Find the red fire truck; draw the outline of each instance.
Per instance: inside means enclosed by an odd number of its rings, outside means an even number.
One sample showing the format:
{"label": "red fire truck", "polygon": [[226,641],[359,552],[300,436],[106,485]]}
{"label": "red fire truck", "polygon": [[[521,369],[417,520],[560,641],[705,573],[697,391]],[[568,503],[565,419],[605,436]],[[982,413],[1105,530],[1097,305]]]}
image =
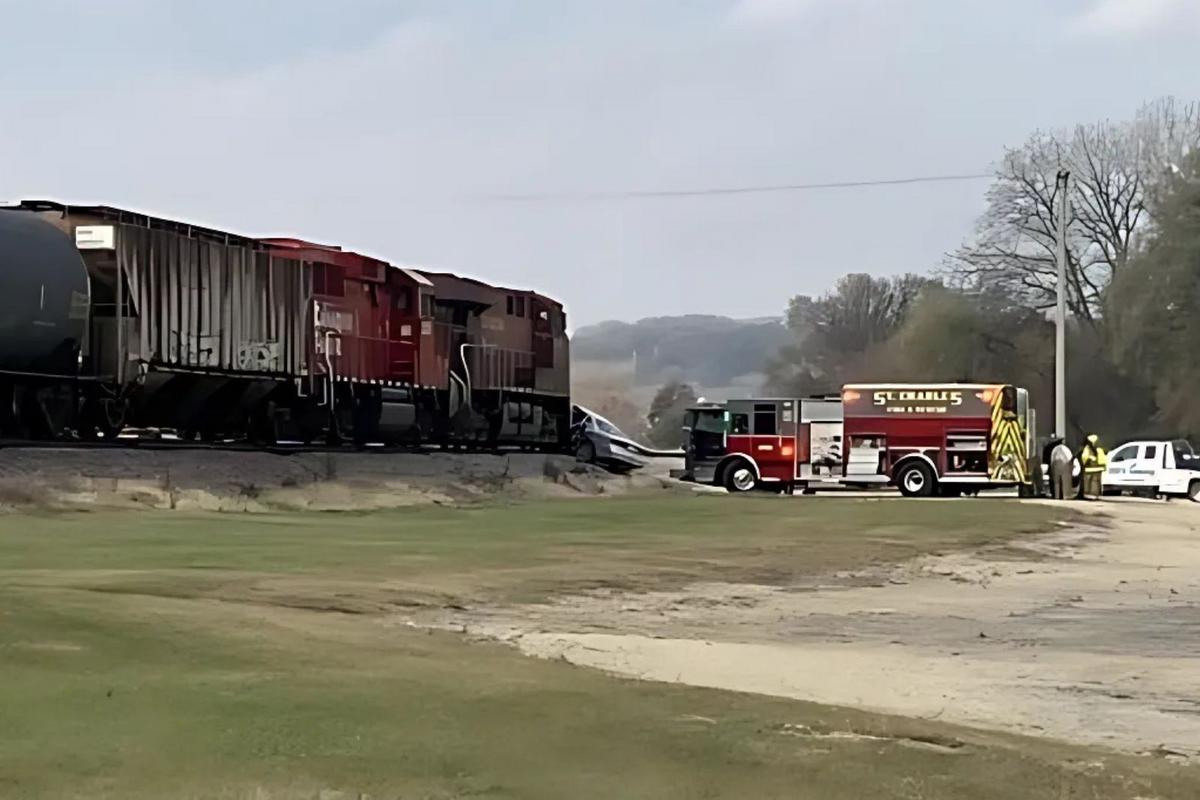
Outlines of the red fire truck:
{"label": "red fire truck", "polygon": [[795,486],[807,487],[818,482],[838,480],[841,468],[842,406],[840,396],[796,399],[763,398],[731,400],[725,403],[700,406],[688,410],[685,420],[685,479],[722,486],[733,492],[742,492],[757,488],[771,488],[790,493]]}
{"label": "red fire truck", "polygon": [[842,403],[847,456],[844,467],[845,482],[859,482],[871,478],[892,483],[906,496],[954,495],[986,488],[1030,486],[1031,475],[1028,467],[1033,450],[1034,416],[1026,389],[1004,384],[856,384],[843,387]]}
{"label": "red fire truck", "polygon": [[1024,491],[1030,484],[1029,458],[1033,450],[1034,413],[1025,389],[1003,384],[854,384],[845,386],[840,396],[802,399],[747,399],[690,409],[685,426],[686,478],[740,492],[769,487],[788,492],[798,485],[809,491],[832,485],[864,486],[893,484],[906,496],[956,495],[990,488],[1018,486]]}

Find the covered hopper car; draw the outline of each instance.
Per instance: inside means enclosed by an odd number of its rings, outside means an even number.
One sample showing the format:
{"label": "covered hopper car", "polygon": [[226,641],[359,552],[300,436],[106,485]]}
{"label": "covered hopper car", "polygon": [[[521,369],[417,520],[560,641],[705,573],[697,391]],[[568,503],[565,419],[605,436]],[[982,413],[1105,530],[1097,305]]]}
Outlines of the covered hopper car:
{"label": "covered hopper car", "polygon": [[109,207],[28,201],[0,208],[0,432],[7,436],[109,438],[125,427],[171,429],[186,438],[279,441],[424,442],[566,448],[570,440],[569,353],[563,305],[533,292],[491,286],[472,279],[405,268],[337,247],[288,238],[258,239]]}

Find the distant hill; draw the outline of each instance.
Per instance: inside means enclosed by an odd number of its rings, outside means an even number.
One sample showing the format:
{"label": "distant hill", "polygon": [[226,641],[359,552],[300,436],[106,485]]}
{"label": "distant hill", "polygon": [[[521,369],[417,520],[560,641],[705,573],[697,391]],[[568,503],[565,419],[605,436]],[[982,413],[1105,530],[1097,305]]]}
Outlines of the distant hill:
{"label": "distant hill", "polygon": [[572,341],[572,357],[577,361],[624,362],[634,365],[634,383],[639,386],[658,385],[667,380],[676,378],[706,386],[729,386],[740,377],[761,372],[767,362],[791,336],[780,318],[762,318],[751,320],[738,320],[714,315],[687,315],[648,318],[632,323],[609,321],[583,327],[576,331]]}

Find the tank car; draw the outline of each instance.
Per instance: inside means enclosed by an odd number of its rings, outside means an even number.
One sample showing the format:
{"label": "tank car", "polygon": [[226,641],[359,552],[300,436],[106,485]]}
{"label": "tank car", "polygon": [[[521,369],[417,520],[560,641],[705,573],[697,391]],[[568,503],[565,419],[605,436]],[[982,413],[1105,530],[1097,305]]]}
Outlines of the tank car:
{"label": "tank car", "polygon": [[48,436],[71,422],[82,391],[77,383],[79,363],[87,332],[89,284],[86,268],[71,239],[33,213],[18,211],[0,214],[0,432],[21,436]]}

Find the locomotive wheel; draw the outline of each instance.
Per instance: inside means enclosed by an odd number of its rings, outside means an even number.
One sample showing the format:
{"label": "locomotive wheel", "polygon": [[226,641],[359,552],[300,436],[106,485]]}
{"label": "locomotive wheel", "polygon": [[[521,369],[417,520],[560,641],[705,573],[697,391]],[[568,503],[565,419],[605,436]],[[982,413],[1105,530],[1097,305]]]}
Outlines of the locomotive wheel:
{"label": "locomotive wheel", "polygon": [[922,461],[910,461],[899,468],[895,477],[895,482],[904,497],[927,497],[932,495],[936,488],[936,479],[931,468]]}
{"label": "locomotive wheel", "polygon": [[92,440],[98,439],[111,440],[116,438],[124,427],[127,409],[126,401],[116,398],[90,398],[85,403],[82,416],[81,436],[85,439]]}

